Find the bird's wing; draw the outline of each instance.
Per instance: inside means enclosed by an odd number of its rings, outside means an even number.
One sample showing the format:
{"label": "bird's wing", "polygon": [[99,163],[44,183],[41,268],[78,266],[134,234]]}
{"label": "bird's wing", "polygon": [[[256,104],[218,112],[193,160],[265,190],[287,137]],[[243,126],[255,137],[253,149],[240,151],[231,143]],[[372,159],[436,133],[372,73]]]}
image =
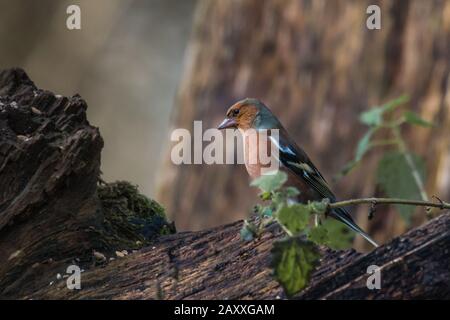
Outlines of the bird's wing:
{"label": "bird's wing", "polygon": [[300,148],[284,134],[284,130],[280,132],[278,142],[277,139],[271,136],[270,138],[272,142],[279,150],[279,159],[281,163],[293,172],[315,190],[324,198],[328,198],[332,202],[336,200],[335,196],[331,191],[325,179],[319,171],[314,165],[303,150]]}

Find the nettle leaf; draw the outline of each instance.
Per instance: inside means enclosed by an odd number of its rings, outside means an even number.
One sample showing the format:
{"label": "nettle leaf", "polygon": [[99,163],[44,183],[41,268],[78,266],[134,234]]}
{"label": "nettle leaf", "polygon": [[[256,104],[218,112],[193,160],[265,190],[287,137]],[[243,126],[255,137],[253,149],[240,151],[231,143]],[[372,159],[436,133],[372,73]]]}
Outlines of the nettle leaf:
{"label": "nettle leaf", "polygon": [[407,111],[404,113],[404,117],[405,121],[411,124],[418,125],[424,127],[432,127],[435,125],[434,124],[420,117],[417,113],[411,111]]}
{"label": "nettle leaf", "polygon": [[377,130],[377,127],[370,127],[370,128],[360,140],[359,140],[354,158],[354,159],[347,163],[340,171],[335,177],[335,179],[338,179],[346,175],[357,166],[362,159],[365,154],[371,147],[371,139],[373,135]]}
{"label": "nettle leaf", "polygon": [[310,214],[314,213],[315,214],[323,214],[327,211],[329,203],[330,203],[329,199],[324,199],[321,201],[317,201],[309,202],[308,205],[310,209]]}
{"label": "nettle leaf", "polygon": [[409,96],[407,95],[403,95],[399,97],[384,104],[382,107],[384,110],[384,112],[389,112],[395,109],[399,106],[409,101]]}
{"label": "nettle leaf", "polygon": [[270,192],[265,191],[265,192],[260,193],[260,195],[259,195],[262,200],[267,201],[265,200],[270,200],[272,196],[272,193]]}
{"label": "nettle leaf", "polygon": [[351,248],[355,234],[347,227],[343,223],[331,218],[329,218],[322,222],[322,226],[327,232],[327,240],[326,244],[332,249],[339,250]]}
{"label": "nettle leaf", "polygon": [[[377,172],[377,183],[386,194],[387,196],[395,198],[412,199],[421,199],[420,192],[417,186],[411,170],[403,154],[399,152],[392,152],[384,155],[384,157],[379,161]],[[411,215],[415,211],[415,206],[395,205],[404,219],[409,222]],[[424,161],[416,155],[412,155],[413,160],[423,181],[425,177]]]}
{"label": "nettle leaf", "polygon": [[256,235],[256,226],[252,224],[247,221],[244,221],[244,223],[240,231],[240,236],[243,241],[252,241]]}
{"label": "nettle leaf", "polygon": [[408,101],[409,99],[408,95],[403,95],[382,105],[383,106],[376,107],[364,112],[360,116],[360,121],[365,124],[369,126],[378,127],[382,122],[384,113],[389,112],[393,110],[402,104]]}
{"label": "nettle leaf", "polygon": [[317,244],[322,245],[328,244],[329,240],[328,234],[328,230],[323,225],[319,225],[310,229],[308,233],[308,239],[313,242]]}
{"label": "nettle leaf", "polygon": [[300,193],[300,192],[297,188],[293,187],[288,187],[284,189],[286,196],[289,198],[293,198],[299,195]]}
{"label": "nettle leaf", "polygon": [[276,172],[263,175],[257,178],[251,182],[251,186],[255,186],[262,190],[264,192],[272,192],[281,188],[283,184],[287,181],[287,174],[281,171],[276,171]]}
{"label": "nettle leaf", "polygon": [[275,242],[272,251],[272,261],[271,265],[274,270],[274,276],[283,287],[288,297],[290,297],[297,293],[307,285],[309,281],[311,273],[318,263],[320,256],[319,252],[312,242],[304,240],[299,237],[289,237]]}
{"label": "nettle leaf", "polygon": [[300,204],[294,204],[290,206],[284,206],[278,211],[277,216],[279,223],[286,227],[292,234],[296,234],[301,232],[305,229],[308,224],[311,214],[311,209],[308,205]]}
{"label": "nettle leaf", "polygon": [[284,192],[276,191],[272,193],[272,203],[273,203],[276,208],[277,206],[277,208],[282,206],[285,205],[286,201],[286,195]]}
{"label": "nettle leaf", "polygon": [[377,129],[372,128],[371,127],[359,141],[357,147],[355,158],[355,161],[360,161],[364,155],[370,148],[370,141],[372,136],[376,130]]}
{"label": "nettle leaf", "polygon": [[273,211],[271,207],[270,206],[266,206],[262,208],[261,212],[261,216],[266,217],[272,217],[273,213]]}
{"label": "nettle leaf", "polygon": [[360,121],[365,124],[369,126],[379,126],[382,122],[382,117],[385,110],[383,107],[376,107],[369,110],[362,113],[361,113],[360,117]]}

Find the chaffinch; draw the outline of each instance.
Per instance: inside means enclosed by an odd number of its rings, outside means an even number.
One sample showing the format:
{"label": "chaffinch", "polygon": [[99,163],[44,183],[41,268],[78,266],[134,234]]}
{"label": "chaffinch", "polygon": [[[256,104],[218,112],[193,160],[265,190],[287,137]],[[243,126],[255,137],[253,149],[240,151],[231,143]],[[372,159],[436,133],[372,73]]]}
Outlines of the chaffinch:
{"label": "chaffinch", "polygon": [[[249,153],[258,152],[258,146],[252,148],[251,144],[258,140],[248,139],[249,133],[257,134],[259,140],[261,136],[257,132],[264,129],[269,130],[278,129],[278,139],[271,135],[263,135],[267,140],[267,144],[277,148],[278,156],[279,168],[288,174],[288,178],[287,185],[295,187],[300,191],[297,201],[304,203],[308,201],[320,201],[326,197],[332,202],[336,202],[336,197],[331,191],[325,179],[306,154],[295,142],[289,135],[275,115],[260,100],[247,98],[236,103],[229,108],[227,112],[226,117],[217,129],[234,128],[239,129],[244,139],[244,161],[248,172],[251,178],[254,179],[261,175],[263,166],[259,161],[249,162],[250,157]],[[335,208],[328,215],[343,223],[351,229],[361,235],[369,242],[376,247],[379,245],[372,239],[355,223],[352,217],[345,208]],[[252,159],[260,159],[257,156]]]}

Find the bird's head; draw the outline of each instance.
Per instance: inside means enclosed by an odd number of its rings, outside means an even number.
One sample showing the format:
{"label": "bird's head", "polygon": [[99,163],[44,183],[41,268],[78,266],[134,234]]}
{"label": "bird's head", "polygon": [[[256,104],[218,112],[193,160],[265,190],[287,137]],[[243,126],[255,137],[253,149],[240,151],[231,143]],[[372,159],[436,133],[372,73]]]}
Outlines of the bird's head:
{"label": "bird's head", "polygon": [[277,129],[281,127],[281,125],[277,119],[268,108],[260,101],[256,99],[246,98],[232,105],[228,110],[226,114],[226,117],[219,126],[218,129],[235,128],[243,130],[251,129]]}

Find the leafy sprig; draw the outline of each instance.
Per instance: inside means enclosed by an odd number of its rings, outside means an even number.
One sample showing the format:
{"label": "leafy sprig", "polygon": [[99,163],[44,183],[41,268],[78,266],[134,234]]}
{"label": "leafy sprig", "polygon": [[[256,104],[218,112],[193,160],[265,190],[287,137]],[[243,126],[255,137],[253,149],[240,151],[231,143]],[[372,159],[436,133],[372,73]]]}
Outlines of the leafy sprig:
{"label": "leafy sprig", "polygon": [[[300,194],[296,188],[284,186],[288,176],[283,172],[279,171],[259,177],[250,184],[261,189],[260,197],[263,203],[254,206],[254,213],[258,218],[244,222],[241,232],[242,240],[249,241],[260,236],[265,226],[271,223],[278,223],[286,234],[285,238],[274,243],[271,264],[274,276],[283,287],[288,297],[297,293],[307,285],[311,275],[321,256],[318,245],[324,245],[334,249],[344,249],[350,247],[354,236],[344,225],[333,219],[326,219],[326,213],[334,208],[360,204],[370,204],[374,207],[378,203],[395,204],[403,217],[408,221],[415,206],[435,207],[441,209],[450,208],[450,204],[437,198],[438,202],[430,202],[424,189],[425,172],[422,159],[410,152],[401,134],[401,127],[406,124],[432,128],[433,124],[423,119],[416,112],[404,111],[399,117],[397,111],[399,106],[408,101],[408,97],[403,96],[381,106],[373,108],[361,114],[360,121],[369,127],[367,131],[358,143],[354,158],[343,168],[338,177],[346,175],[361,162],[366,154],[374,148],[389,146],[394,149],[385,153],[378,165],[376,182],[390,198],[372,198],[354,199],[331,203],[326,199],[318,202],[298,203],[294,199]],[[388,131],[389,139],[379,139],[376,135],[382,130]]]}
{"label": "leafy sprig", "polygon": [[329,201],[325,199],[320,202],[310,202],[306,204],[297,203],[294,199],[300,192],[294,187],[283,187],[288,178],[285,172],[278,171],[271,174],[262,176],[253,181],[251,185],[257,187],[261,190],[260,197],[264,203],[256,206],[254,212],[257,216],[256,222],[245,221],[241,231],[241,236],[243,240],[249,241],[260,235],[266,225],[273,222],[278,223],[286,233],[287,237],[275,243],[272,252],[272,264],[275,278],[280,282],[288,296],[293,295],[304,287],[308,282],[312,271],[320,258],[320,254],[316,245],[326,245],[333,248],[341,249],[350,247],[353,236],[342,224],[330,219],[326,219],[325,214],[328,209]]}
{"label": "leafy sprig", "polygon": [[[410,100],[404,95],[385,104],[380,106],[374,107],[360,115],[360,121],[368,127],[367,131],[359,141],[357,147],[353,160],[346,164],[336,178],[340,178],[349,173],[360,164],[366,154],[373,149],[383,147],[388,149],[378,163],[376,174],[376,183],[387,196],[394,198],[429,200],[424,185],[426,173],[423,159],[410,151],[404,139],[401,134],[402,127],[407,124],[429,128],[434,126],[432,123],[424,119],[416,113],[409,110],[401,111],[400,107]],[[397,209],[406,222],[409,223],[415,208],[410,206],[396,205]],[[384,134],[388,138],[377,138],[380,134]]]}

